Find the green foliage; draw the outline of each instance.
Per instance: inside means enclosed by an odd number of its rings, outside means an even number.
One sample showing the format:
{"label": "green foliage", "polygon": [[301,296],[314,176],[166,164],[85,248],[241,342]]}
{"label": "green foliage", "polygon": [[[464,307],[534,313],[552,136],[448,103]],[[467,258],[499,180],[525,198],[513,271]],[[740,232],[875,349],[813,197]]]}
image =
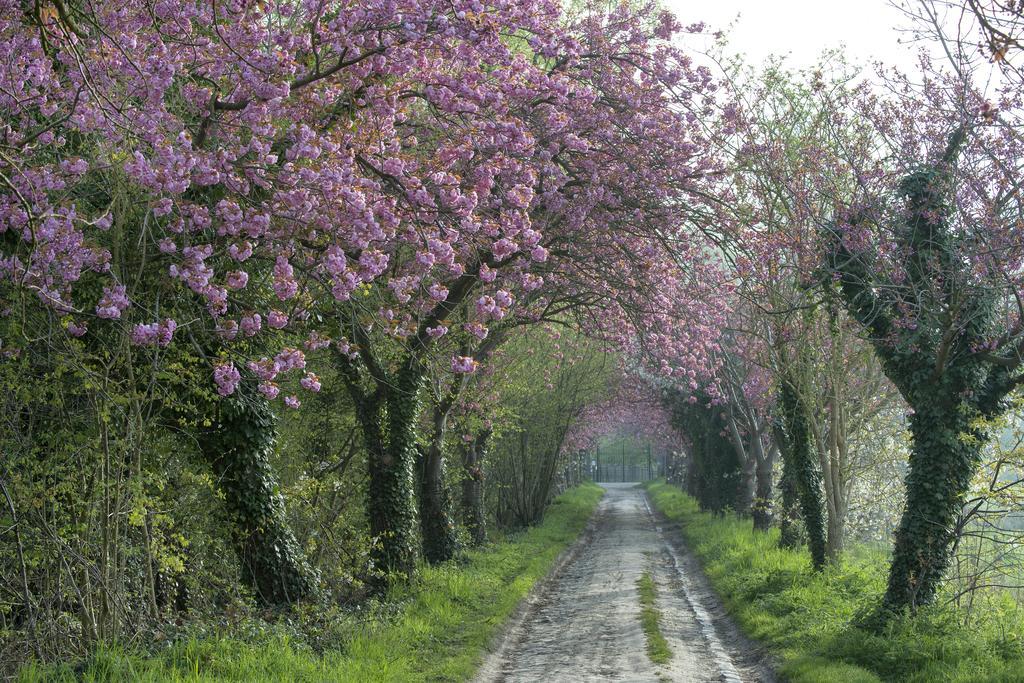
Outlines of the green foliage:
{"label": "green foliage", "polygon": [[241,562],[243,581],[254,589],[258,599],[265,605],[290,604],[303,598],[313,590],[315,579],[289,526],[285,512],[285,502],[270,464],[276,441],[276,418],[251,381],[240,385],[235,395],[219,402],[218,422],[200,439],[200,448],[215,472],[233,523],[233,533]]}
{"label": "green foliage", "polygon": [[648,658],[656,664],[666,664],[672,657],[671,651],[660,627],[661,614],[656,605],[657,593],[657,588],[650,574],[646,571],[637,581],[637,590],[639,595],[641,608],[640,618],[641,626],[646,636]]}
{"label": "green foliage", "polygon": [[319,573],[321,587],[332,600],[346,602],[365,596],[370,585],[378,580],[373,564],[374,542],[370,535],[365,507],[367,476],[367,461],[354,414],[345,391],[329,367],[323,367],[323,387],[319,393],[305,395],[301,409],[284,411],[280,415],[278,445],[273,465],[280,478],[290,524],[310,563]]}
{"label": "green foliage", "polygon": [[856,625],[861,618],[872,611],[886,584],[886,554],[858,547],[840,562],[814,573],[805,553],[778,548],[776,531],[765,533],[753,531],[745,521],[702,513],[694,500],[673,486],[658,481],[647,487],[655,507],[678,525],[689,546],[699,558],[709,579],[745,633],[767,644],[781,662],[781,673],[795,683],[877,681],[969,683],[1024,680],[1024,649],[1018,635],[1024,628],[1024,613],[1008,602],[1004,610],[988,610],[967,626],[962,612],[948,605],[937,604],[919,609],[916,617],[895,616],[878,632]]}
{"label": "green foliage", "polygon": [[466,565],[449,564],[423,568],[415,581],[393,588],[387,599],[396,612],[392,619],[362,621],[351,616],[342,623],[352,631],[339,635],[332,649],[319,656],[306,636],[285,633],[280,626],[245,640],[235,634],[179,641],[152,657],[115,648],[100,649],[84,663],[82,677],[76,677],[71,666],[52,668],[26,667],[18,679],[24,683],[39,681],[251,681],[262,680],[363,682],[380,681],[461,681],[471,677],[491,639],[538,579],[546,574],[561,551],[581,533],[604,491],[591,483],[566,492],[553,503],[543,524],[484,549],[468,551]]}
{"label": "green foliage", "polygon": [[710,397],[700,394],[695,402],[690,402],[688,395],[676,390],[668,390],[664,399],[670,408],[674,427],[689,438],[687,450],[689,458],[686,477],[687,490],[696,497],[702,509],[721,513],[728,509],[736,509],[741,479],[741,467],[736,450],[725,435],[727,427],[720,407],[710,405]]}
{"label": "green foliage", "polygon": [[495,435],[487,479],[489,501],[494,505],[495,518],[499,525],[508,528],[518,528],[538,523],[556,490],[559,475],[564,463],[563,443],[570,429],[587,405],[599,403],[611,388],[614,366],[613,359],[598,345],[578,335],[564,335],[543,329],[531,329],[509,341],[502,350],[502,358],[515,365],[515,378],[500,388],[500,401],[508,412],[505,429]]}

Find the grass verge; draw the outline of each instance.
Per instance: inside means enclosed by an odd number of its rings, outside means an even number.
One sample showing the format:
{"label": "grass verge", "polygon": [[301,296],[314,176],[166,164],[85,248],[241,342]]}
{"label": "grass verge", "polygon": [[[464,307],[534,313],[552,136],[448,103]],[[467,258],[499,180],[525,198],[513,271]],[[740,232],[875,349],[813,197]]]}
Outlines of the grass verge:
{"label": "grass verge", "polygon": [[749,521],[700,512],[694,500],[675,487],[659,481],[646,486],[653,503],[670,521],[678,523],[689,548],[699,559],[709,579],[742,630],[769,647],[781,664],[780,674],[794,683],[875,683],[885,681],[916,683],[1007,683],[1024,680],[1024,613],[1007,595],[989,594],[984,609],[976,609],[968,622],[966,614],[947,603],[921,610],[915,618],[894,619],[881,634],[855,627],[856,618],[873,610],[885,588],[887,558],[884,552],[853,547],[842,562],[819,573],[812,572],[806,551],[778,549],[778,531],[754,532]]}
{"label": "grass verge", "polygon": [[595,484],[585,484],[558,497],[549,509],[542,524],[481,550],[469,552],[467,563],[424,568],[415,583],[392,592],[387,602],[400,606],[393,617],[385,622],[373,621],[353,630],[343,649],[318,655],[307,646],[279,633],[255,642],[216,636],[176,643],[161,653],[149,656],[116,648],[101,648],[76,672],[71,667],[23,669],[19,680],[28,683],[38,681],[144,681],[148,682],[269,681],[332,681],[336,682],[411,681],[462,681],[473,675],[489,642],[536,582],[547,574],[558,555],[578,537],[604,492]]}
{"label": "grass verge", "polygon": [[645,572],[637,581],[637,587],[640,599],[641,611],[640,617],[641,625],[646,637],[648,658],[655,664],[666,664],[671,658],[671,651],[660,627],[661,614],[656,605],[657,588],[649,572]]}

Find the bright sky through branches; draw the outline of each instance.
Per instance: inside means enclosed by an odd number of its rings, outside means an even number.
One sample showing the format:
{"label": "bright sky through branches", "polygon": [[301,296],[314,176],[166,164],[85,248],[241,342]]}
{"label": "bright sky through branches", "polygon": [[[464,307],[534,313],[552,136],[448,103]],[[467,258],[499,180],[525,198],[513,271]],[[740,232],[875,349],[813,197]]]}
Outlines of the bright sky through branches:
{"label": "bright sky through branches", "polygon": [[896,27],[907,25],[906,17],[886,0],[860,0],[856,2],[822,2],[818,0],[718,0],[711,2],[692,0],[666,0],[665,7],[673,11],[684,25],[702,20],[715,30],[724,29],[739,17],[730,33],[730,44],[734,51],[746,54],[752,62],[759,62],[770,55],[789,55],[787,60],[791,66],[799,68],[813,65],[823,51],[844,46],[851,61],[865,64],[876,59],[910,70],[915,66],[918,46],[906,43],[907,36],[899,32]]}

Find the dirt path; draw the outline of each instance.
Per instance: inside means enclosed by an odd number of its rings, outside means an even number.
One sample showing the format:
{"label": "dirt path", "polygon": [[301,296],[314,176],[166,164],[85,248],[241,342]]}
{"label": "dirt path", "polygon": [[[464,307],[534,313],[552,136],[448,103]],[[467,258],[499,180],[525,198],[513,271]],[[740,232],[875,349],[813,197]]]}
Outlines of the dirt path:
{"label": "dirt path", "polygon": [[[732,626],[686,550],[671,540],[651,513],[642,490],[630,484],[605,484],[606,492],[589,533],[553,579],[536,594],[522,619],[512,627],[502,646],[483,666],[477,680],[532,683],[540,681],[628,681],[745,682],[774,680],[757,651]],[[640,606],[636,582],[645,571],[650,573],[658,588],[657,606],[661,613],[661,629],[673,654],[668,664],[654,665],[647,656],[645,637],[639,621]]]}

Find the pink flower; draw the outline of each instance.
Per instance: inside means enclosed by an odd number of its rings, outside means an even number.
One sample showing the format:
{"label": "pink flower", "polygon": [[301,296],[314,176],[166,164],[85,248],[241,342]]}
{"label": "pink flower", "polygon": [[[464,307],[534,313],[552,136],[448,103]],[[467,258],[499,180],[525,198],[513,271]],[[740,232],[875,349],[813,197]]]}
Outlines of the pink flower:
{"label": "pink flower", "polygon": [[480,323],[476,322],[464,324],[464,330],[481,340],[485,339],[488,335],[488,328]]}
{"label": "pink flower", "polygon": [[318,332],[314,330],[303,344],[307,350],[312,351],[323,349],[330,345],[331,339],[321,336]]}
{"label": "pink flower", "polygon": [[262,326],[262,319],[259,313],[254,313],[243,316],[240,324],[242,332],[247,336],[251,337],[258,333]]}
{"label": "pink flower", "polygon": [[313,373],[307,373],[300,381],[300,385],[305,389],[314,393],[319,392],[321,388],[321,383],[319,380],[318,376]]}
{"label": "pink flower", "polygon": [[513,242],[506,238],[502,238],[492,245],[492,251],[495,258],[499,260],[503,260],[515,252],[519,247]]}
{"label": "pink flower", "polygon": [[285,348],[275,356],[275,361],[281,372],[286,372],[293,369],[304,369],[306,364],[304,353],[298,349],[292,348]]}
{"label": "pink flower", "polygon": [[164,319],[163,321],[146,324],[139,324],[134,327],[131,334],[131,342],[137,345],[157,345],[161,347],[165,347],[169,345],[172,339],[178,323],[171,319]]}
{"label": "pink flower", "polygon": [[443,301],[447,299],[449,293],[448,289],[439,283],[435,283],[429,288],[429,292],[432,299],[436,301]]}
{"label": "pink flower", "polygon": [[83,175],[88,169],[89,165],[84,159],[78,158],[73,161],[64,160],[61,164],[62,170],[72,175]]}
{"label": "pink flower", "polygon": [[271,400],[277,397],[281,389],[274,382],[261,382],[258,387],[258,389],[266,398]]}
{"label": "pink flower", "polygon": [[230,395],[236,390],[241,378],[240,374],[236,367],[231,363],[224,363],[216,366],[214,370],[214,378],[220,396],[226,396]]}
{"label": "pink flower", "polygon": [[230,341],[236,338],[239,330],[238,322],[234,320],[224,320],[217,323],[216,331],[219,336],[224,339]]}
{"label": "pink flower", "polygon": [[248,273],[244,271],[230,271],[226,278],[226,284],[229,288],[237,290],[245,287],[248,281]]}
{"label": "pink flower", "polygon": [[298,409],[301,404],[298,398],[294,395],[289,395],[284,399],[284,403],[291,409]]}
{"label": "pink flower", "polygon": [[268,315],[267,322],[270,327],[276,329],[282,329],[288,325],[288,316],[283,312],[276,310],[272,310]]}
{"label": "pink flower", "polygon": [[285,256],[281,255],[277,257],[273,272],[274,277],[273,288],[278,298],[283,301],[294,297],[298,290],[298,284],[294,277],[294,269]]}
{"label": "pink flower", "polygon": [[242,242],[230,245],[228,249],[229,256],[239,262],[243,262],[251,256],[253,251],[253,245],[248,241],[242,241]]}
{"label": "pink flower", "polygon": [[453,372],[463,374],[469,374],[475,372],[478,366],[478,362],[471,357],[463,356],[453,356],[451,360],[451,368]]}
{"label": "pink flower", "polygon": [[279,373],[281,369],[277,362],[266,357],[262,357],[259,361],[249,361],[248,368],[255,374],[257,378],[263,381],[269,381],[274,379]]}
{"label": "pink flower", "polygon": [[428,335],[433,339],[437,339],[445,335],[448,331],[448,327],[441,325],[434,327],[428,327],[426,330]]}
{"label": "pink flower", "polygon": [[98,317],[108,319],[120,319],[123,310],[129,306],[129,301],[126,295],[126,288],[122,285],[115,285],[112,287],[105,287],[101,298],[95,309]]}

